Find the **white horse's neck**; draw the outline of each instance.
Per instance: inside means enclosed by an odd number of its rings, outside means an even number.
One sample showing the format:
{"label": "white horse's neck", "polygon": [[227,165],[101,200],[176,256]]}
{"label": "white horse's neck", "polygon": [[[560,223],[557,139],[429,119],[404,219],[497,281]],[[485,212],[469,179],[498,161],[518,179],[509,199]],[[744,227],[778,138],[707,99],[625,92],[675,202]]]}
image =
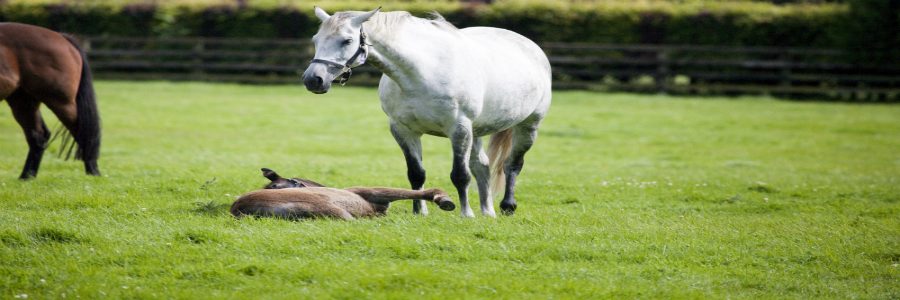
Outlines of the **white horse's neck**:
{"label": "white horse's neck", "polygon": [[397,83],[405,90],[414,86],[420,86],[423,79],[428,77],[427,74],[439,71],[443,67],[443,62],[452,48],[451,44],[457,41],[459,36],[459,31],[447,22],[440,20],[429,20],[414,17],[404,12],[378,13],[363,25],[371,45],[369,59],[373,65]]}

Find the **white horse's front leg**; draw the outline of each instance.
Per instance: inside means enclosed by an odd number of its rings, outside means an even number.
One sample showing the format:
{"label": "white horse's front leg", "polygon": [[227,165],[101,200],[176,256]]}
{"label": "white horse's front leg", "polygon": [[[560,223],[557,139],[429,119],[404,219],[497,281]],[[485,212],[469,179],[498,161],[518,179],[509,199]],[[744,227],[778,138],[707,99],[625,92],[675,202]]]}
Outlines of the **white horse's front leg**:
{"label": "white horse's front leg", "polygon": [[474,175],[479,193],[480,206],[483,216],[495,217],[496,215],[493,205],[492,197],[489,186],[490,176],[489,159],[482,146],[482,142],[480,137],[474,137],[472,146],[469,166],[471,171]]}
{"label": "white horse's front leg", "polygon": [[467,195],[468,185],[470,181],[470,172],[469,167],[470,153],[473,141],[473,137],[471,121],[467,120],[460,120],[449,136],[452,144],[453,160],[451,175],[451,180],[458,192],[462,217],[474,217],[474,213],[469,205]]}
{"label": "white horse's front leg", "polygon": [[[426,180],[426,172],[422,165],[422,156],[421,133],[417,133],[400,124],[392,121],[390,125],[390,131],[403,152],[407,166],[407,175],[412,190],[421,190]],[[428,209],[424,200],[413,200],[413,214],[428,215]]]}

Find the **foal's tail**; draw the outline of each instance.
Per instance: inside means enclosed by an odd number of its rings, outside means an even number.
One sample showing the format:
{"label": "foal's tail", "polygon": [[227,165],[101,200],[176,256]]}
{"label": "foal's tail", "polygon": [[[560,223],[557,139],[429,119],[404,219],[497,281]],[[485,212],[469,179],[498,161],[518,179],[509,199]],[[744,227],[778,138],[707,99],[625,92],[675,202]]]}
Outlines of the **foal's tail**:
{"label": "foal's tail", "polygon": [[512,143],[512,128],[510,128],[496,133],[491,136],[488,149],[488,153],[490,164],[491,173],[490,188],[491,195],[499,195],[505,188],[505,175],[504,170],[505,166],[505,162],[509,156]]}
{"label": "foal's tail", "polygon": [[85,51],[81,47],[79,42],[73,37],[69,35],[62,34],[80,53],[82,61],[81,79],[79,83],[76,98],[76,112],[77,110],[76,131],[74,134],[74,138],[79,147],[74,158],[86,161],[96,161],[99,156],[99,151],[101,138],[100,121],[99,112],[97,107],[95,94],[92,81],[92,76]]}

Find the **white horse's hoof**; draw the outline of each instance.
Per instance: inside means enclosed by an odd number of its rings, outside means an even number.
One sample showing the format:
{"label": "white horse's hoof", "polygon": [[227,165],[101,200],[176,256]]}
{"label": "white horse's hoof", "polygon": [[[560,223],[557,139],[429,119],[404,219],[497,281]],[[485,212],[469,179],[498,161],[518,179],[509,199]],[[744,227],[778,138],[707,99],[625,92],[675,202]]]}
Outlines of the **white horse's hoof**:
{"label": "white horse's hoof", "polygon": [[[414,211],[414,214],[418,215],[425,216],[429,215],[429,211],[427,207],[423,201],[418,212]],[[420,201],[418,200],[417,200],[415,201]]]}

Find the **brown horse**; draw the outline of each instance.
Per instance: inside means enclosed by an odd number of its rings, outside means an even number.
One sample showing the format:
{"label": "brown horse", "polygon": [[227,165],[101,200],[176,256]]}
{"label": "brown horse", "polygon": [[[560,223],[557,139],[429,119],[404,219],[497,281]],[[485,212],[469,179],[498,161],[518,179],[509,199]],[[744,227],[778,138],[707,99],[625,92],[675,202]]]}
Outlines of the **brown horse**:
{"label": "brown horse", "polygon": [[350,220],[361,217],[372,217],[384,215],[389,207],[391,202],[404,199],[433,201],[443,210],[451,211],[455,209],[455,205],[445,191],[438,189],[416,190],[374,187],[355,187],[343,189],[330,188],[306,179],[294,178],[283,178],[270,169],[262,168],[263,176],[272,181],[261,190],[254,191],[243,195],[233,203],[230,212],[237,218],[247,215],[262,217],[274,217],[288,219],[323,218],[332,218]]}
{"label": "brown horse", "polygon": [[[74,158],[83,160],[86,173],[90,175],[100,175],[97,164],[100,144],[100,121],[92,81],[91,73],[84,52],[74,38],[40,27],[17,23],[0,23],[0,102],[5,98],[11,108],[14,118],[23,129],[29,150],[20,179],[27,179],[36,177],[43,154],[49,143],[51,134],[43,120],[39,108],[41,103],[45,104],[57,117],[71,135],[78,147]],[[65,149],[68,139],[64,138],[63,149]],[[70,145],[69,154],[73,150]]]}

